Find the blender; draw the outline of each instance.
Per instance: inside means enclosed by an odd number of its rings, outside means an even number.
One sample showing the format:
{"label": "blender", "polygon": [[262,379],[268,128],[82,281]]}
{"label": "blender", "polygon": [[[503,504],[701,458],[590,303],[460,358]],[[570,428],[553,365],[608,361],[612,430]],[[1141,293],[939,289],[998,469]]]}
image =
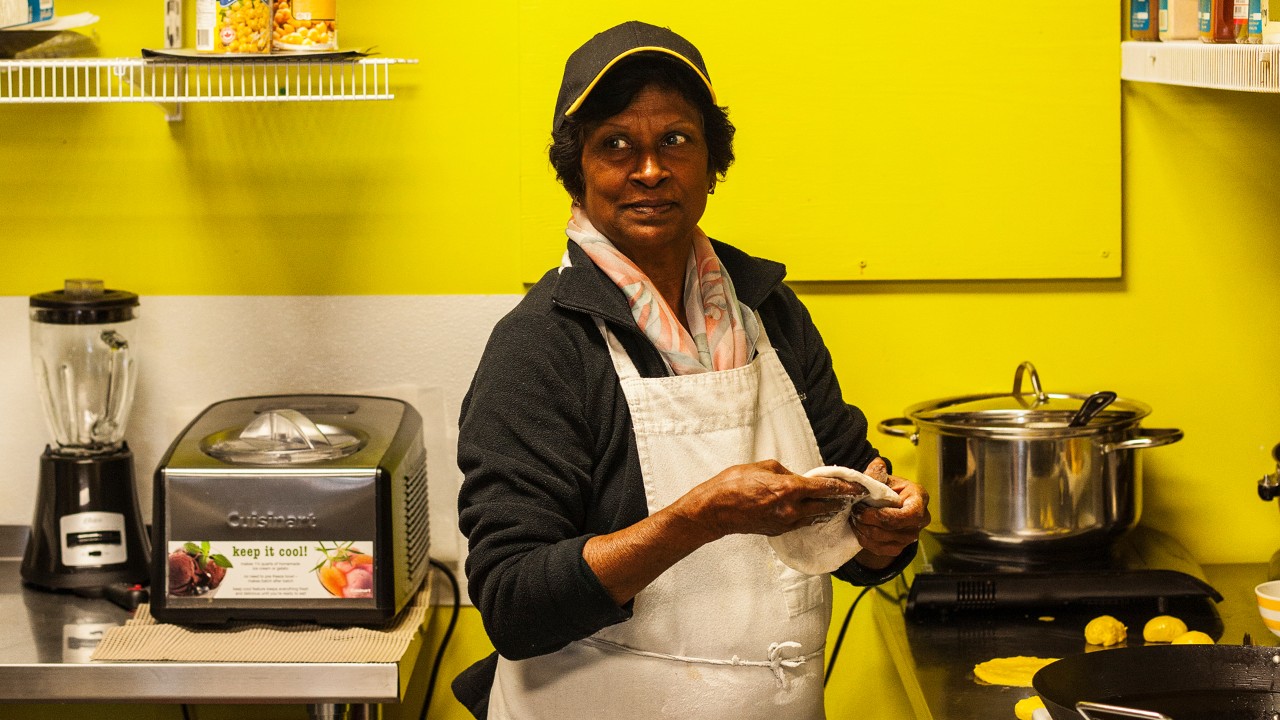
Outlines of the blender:
{"label": "blender", "polygon": [[136,332],[138,297],[134,293],[104,288],[101,280],[66,280],[64,289],[36,294],[30,297],[30,331],[32,364],[52,441],[41,456],[38,495],[30,539],[20,568],[24,582],[39,589],[71,591],[87,597],[100,597],[123,585],[144,585],[148,580],[149,542],[140,514],[134,479],[133,456],[123,438],[137,378]]}

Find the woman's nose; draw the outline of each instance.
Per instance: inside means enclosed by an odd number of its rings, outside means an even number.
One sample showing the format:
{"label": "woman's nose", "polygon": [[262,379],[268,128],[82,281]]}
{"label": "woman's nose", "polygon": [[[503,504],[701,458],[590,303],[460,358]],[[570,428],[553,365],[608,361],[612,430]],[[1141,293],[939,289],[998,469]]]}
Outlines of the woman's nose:
{"label": "woman's nose", "polygon": [[663,165],[657,152],[642,152],[637,159],[637,164],[632,173],[632,178],[638,182],[650,187],[656,186],[670,174]]}

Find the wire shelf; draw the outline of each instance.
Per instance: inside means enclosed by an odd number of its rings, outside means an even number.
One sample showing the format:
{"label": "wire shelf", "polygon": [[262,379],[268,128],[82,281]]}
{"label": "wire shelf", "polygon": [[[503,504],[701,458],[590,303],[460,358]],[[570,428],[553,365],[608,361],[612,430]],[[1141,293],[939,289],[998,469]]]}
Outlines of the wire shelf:
{"label": "wire shelf", "polygon": [[1271,93],[1280,92],[1280,44],[1207,44],[1192,40],[1167,42],[1123,42],[1121,77],[1125,80],[1219,89]]}
{"label": "wire shelf", "polygon": [[158,60],[142,58],[0,60],[0,103],[157,103],[164,105],[198,102],[279,102],[393,100],[390,75],[392,66],[418,63],[415,59],[369,58],[334,60]]}

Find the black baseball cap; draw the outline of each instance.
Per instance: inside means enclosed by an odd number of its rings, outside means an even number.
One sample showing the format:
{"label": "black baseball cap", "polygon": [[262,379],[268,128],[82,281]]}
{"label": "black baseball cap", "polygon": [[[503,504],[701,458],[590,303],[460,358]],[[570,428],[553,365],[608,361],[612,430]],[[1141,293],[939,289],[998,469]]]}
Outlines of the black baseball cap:
{"label": "black baseball cap", "polygon": [[637,21],[628,21],[597,34],[571,54],[566,63],[553,121],[553,131],[558,130],[566,118],[578,110],[591,91],[608,70],[623,58],[638,53],[652,52],[663,53],[683,61],[703,82],[715,103],[715,93],[700,52],[693,44],[669,29]]}

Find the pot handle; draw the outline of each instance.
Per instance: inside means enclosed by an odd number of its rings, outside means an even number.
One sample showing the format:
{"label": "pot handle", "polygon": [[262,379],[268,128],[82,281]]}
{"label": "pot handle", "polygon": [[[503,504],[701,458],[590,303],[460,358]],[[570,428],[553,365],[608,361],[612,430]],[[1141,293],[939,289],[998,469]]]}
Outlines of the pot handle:
{"label": "pot handle", "polygon": [[[1043,391],[1038,374],[1033,364],[1029,361],[1025,361],[1018,366],[1015,372],[1012,394],[1016,401],[1024,407],[1029,408],[1036,407],[1049,401],[1049,395]],[[1024,374],[1028,374],[1035,399],[1034,403],[1029,403],[1022,397],[1022,383]]]}
{"label": "pot handle", "polygon": [[1159,712],[1143,710],[1086,701],[1078,701],[1075,706],[1078,713],[1086,720],[1096,720],[1096,716],[1090,713],[1100,713],[1104,717],[1116,716],[1141,719],[1142,720],[1173,720],[1168,716]]}
{"label": "pot handle", "polygon": [[[919,432],[914,428],[914,424],[911,419],[902,417],[883,420],[876,426],[880,432],[887,435],[909,439],[913,445],[917,445],[919,438]],[[911,426],[912,432],[897,429],[898,426]]]}
{"label": "pot handle", "polygon": [[1174,443],[1182,439],[1183,435],[1182,431],[1178,429],[1145,429],[1139,429],[1137,436],[1123,441],[1112,443],[1103,443],[1101,449],[1104,454],[1117,450],[1152,448]]}

